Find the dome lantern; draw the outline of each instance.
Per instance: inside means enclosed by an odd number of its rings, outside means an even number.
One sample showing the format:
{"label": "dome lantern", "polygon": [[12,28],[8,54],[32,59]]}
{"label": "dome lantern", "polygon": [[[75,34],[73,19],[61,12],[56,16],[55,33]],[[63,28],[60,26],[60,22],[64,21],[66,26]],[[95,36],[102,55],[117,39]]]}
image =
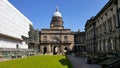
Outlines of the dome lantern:
{"label": "dome lantern", "polygon": [[61,13],[59,11],[58,5],[56,8],[56,11],[54,12],[53,17],[62,17]]}

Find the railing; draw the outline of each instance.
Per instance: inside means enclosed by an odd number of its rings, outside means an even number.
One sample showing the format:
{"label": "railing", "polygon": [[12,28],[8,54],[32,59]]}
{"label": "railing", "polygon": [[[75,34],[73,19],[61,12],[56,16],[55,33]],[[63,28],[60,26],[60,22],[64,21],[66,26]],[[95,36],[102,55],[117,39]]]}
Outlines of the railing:
{"label": "railing", "polygon": [[27,51],[25,52],[30,51],[31,51],[31,52],[35,50],[31,49],[22,49],[10,48],[0,48],[0,51],[4,51],[2,52],[7,51]]}
{"label": "railing", "polygon": [[118,59],[110,59],[112,60],[106,63],[102,64],[102,68],[120,68],[120,58]]}
{"label": "railing", "polygon": [[100,63],[100,64],[107,60],[112,59],[116,59],[116,54],[114,53],[107,53],[105,54],[100,54],[98,55],[100,56],[96,55],[96,58],[91,59],[92,62],[92,60],[95,61],[90,63],[94,63]]}
{"label": "railing", "polygon": [[39,43],[65,43],[63,44],[68,43],[73,43],[70,41],[54,41],[56,42],[52,41],[42,41]]}
{"label": "railing", "polygon": [[30,54],[34,54],[35,53],[33,49],[22,49],[8,48],[0,48],[0,59],[6,59],[17,58],[21,58],[22,56],[26,56]]}

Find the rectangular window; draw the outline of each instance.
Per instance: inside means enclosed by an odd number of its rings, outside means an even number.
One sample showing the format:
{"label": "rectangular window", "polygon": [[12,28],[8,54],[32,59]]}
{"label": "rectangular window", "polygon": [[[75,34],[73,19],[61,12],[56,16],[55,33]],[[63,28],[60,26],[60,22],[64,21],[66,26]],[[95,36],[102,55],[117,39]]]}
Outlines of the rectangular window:
{"label": "rectangular window", "polygon": [[96,30],[96,36],[98,36],[98,29],[97,26],[95,32]]}
{"label": "rectangular window", "polygon": [[116,17],[117,16],[113,15],[113,21],[115,30],[117,26],[116,23]]}
{"label": "rectangular window", "polygon": [[102,25],[99,25],[99,32],[98,30],[100,36],[101,34],[102,36]]}
{"label": "rectangular window", "polygon": [[109,18],[108,21],[108,29],[110,33],[112,30],[112,18]]}
{"label": "rectangular window", "polygon": [[107,30],[106,27],[106,20],[103,24],[103,30],[105,34]]}

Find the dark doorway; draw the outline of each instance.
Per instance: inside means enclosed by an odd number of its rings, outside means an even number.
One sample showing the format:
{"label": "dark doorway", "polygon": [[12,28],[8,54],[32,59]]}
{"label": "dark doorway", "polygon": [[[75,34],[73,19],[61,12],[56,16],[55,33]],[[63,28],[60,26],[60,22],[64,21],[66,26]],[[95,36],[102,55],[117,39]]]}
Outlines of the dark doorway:
{"label": "dark doorway", "polygon": [[65,54],[68,54],[68,48],[66,47],[64,48]]}
{"label": "dark doorway", "polygon": [[58,47],[56,46],[55,45],[53,49],[53,53],[55,56],[58,52]]}
{"label": "dark doorway", "polygon": [[77,52],[78,50],[77,46],[74,46],[74,52]]}
{"label": "dark doorway", "polygon": [[19,47],[18,43],[16,46],[16,49],[20,48]]}
{"label": "dark doorway", "polygon": [[48,53],[47,52],[47,47],[44,47],[44,54]]}

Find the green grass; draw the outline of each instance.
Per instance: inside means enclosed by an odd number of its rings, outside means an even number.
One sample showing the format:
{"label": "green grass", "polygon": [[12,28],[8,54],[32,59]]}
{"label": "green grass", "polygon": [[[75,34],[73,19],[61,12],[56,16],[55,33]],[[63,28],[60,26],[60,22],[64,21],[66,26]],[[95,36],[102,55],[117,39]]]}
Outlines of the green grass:
{"label": "green grass", "polygon": [[57,56],[59,55],[56,56],[52,55],[54,56],[46,55],[42,55],[40,56],[35,56],[19,59],[11,60],[3,62],[0,62],[0,68],[72,68],[72,66],[67,57],[65,56]]}

